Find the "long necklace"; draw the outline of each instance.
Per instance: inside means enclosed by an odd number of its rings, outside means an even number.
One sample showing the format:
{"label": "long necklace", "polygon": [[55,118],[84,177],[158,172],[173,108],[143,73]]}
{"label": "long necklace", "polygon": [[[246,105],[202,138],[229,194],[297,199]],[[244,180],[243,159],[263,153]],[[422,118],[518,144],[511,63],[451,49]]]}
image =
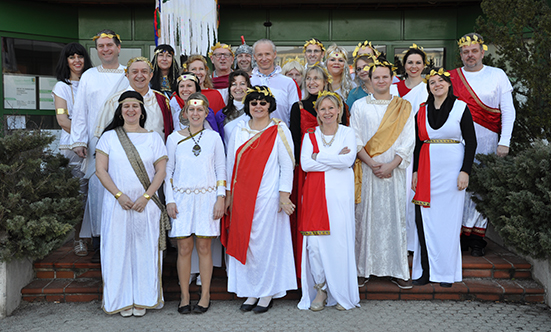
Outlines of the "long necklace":
{"label": "long necklace", "polygon": [[320,127],[320,130],[321,136],[323,144],[326,147],[331,146],[334,141],[339,128],[337,125],[337,129],[334,134],[332,138],[329,142],[326,141],[323,133],[321,129]]}
{"label": "long necklace", "polygon": [[[199,144],[200,140],[201,140],[204,129],[201,130],[200,133],[199,137],[196,141],[193,134],[192,136],[192,134],[190,129],[188,126],[188,130],[190,134],[190,138],[191,137],[195,144],[192,149],[193,154],[197,157],[201,152],[201,148]],[[198,133],[194,134],[197,135],[197,134]]]}

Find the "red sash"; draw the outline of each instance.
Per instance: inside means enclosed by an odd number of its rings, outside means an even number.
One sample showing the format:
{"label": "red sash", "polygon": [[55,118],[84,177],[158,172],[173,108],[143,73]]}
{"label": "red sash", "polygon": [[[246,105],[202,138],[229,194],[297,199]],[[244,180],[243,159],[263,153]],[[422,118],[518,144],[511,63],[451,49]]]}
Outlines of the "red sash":
{"label": "red sash", "polygon": [[[424,143],[421,148],[420,153],[418,167],[418,178],[416,190],[414,197],[412,201],[413,203],[427,208],[430,207],[430,187],[431,183],[430,178],[430,144]],[[417,115],[418,133],[419,139],[422,141],[426,141],[430,139],[427,132],[426,124],[427,108],[425,103],[421,104],[421,105]]]}
{"label": "red sash", "polygon": [[156,99],[159,106],[162,112],[163,116],[165,142],[169,135],[173,132],[174,128],[173,120],[169,102],[168,98],[162,93],[154,90],[152,90],[155,94]]}
{"label": "red sash", "polygon": [[235,161],[232,178],[232,204],[230,208],[231,213],[229,218],[224,218],[224,223],[221,238],[222,243],[226,248],[227,254],[235,258],[243,264],[247,263],[246,262],[252,224],[258,192],[262,179],[265,166],[272,151],[275,140],[278,134],[278,123],[257,134],[242,145],[236,152]]}
{"label": "red sash", "polygon": [[403,97],[411,91],[412,90],[408,88],[405,83],[405,80],[402,80],[396,83],[399,95],[399,96],[403,98]]}
{"label": "red sash", "polygon": [[474,122],[498,134],[501,132],[501,113],[500,109],[489,107],[483,103],[469,84],[466,79],[461,68],[457,68],[450,71],[454,94],[461,100],[467,103]]}
{"label": "red sash", "polygon": [[183,110],[185,105],[185,101],[176,93],[178,92],[174,92],[173,95],[178,103],[181,109]]}
{"label": "red sash", "polygon": [[[307,172],[302,195],[302,213],[299,222],[299,230],[302,235],[329,235],[330,233],[329,217],[328,216],[326,196],[325,177],[325,172]],[[319,153],[319,149],[316,138],[314,133],[314,129],[309,129],[308,133],[313,146],[313,153]]]}

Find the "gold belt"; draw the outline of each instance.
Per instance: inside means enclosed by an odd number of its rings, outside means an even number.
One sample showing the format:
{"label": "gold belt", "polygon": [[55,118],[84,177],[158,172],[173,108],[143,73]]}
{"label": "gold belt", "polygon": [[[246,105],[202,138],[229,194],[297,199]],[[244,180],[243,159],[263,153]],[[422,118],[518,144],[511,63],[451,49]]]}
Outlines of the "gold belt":
{"label": "gold belt", "polygon": [[425,140],[424,143],[425,143],[434,144],[432,143],[441,144],[455,144],[460,143],[460,141],[451,139],[432,139],[430,140]]}

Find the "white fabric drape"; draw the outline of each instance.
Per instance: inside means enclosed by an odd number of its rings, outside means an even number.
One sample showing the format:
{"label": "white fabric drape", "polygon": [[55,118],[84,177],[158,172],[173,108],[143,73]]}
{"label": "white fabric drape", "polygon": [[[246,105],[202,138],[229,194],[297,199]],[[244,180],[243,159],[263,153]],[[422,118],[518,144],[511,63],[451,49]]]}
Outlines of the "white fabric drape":
{"label": "white fabric drape", "polygon": [[158,42],[160,44],[168,44],[173,46],[179,54],[207,54],[210,46],[214,44],[217,37],[217,2],[214,0],[204,0],[200,1],[188,0],[169,0],[163,3],[163,0],[157,0],[157,6],[160,11],[160,36]]}

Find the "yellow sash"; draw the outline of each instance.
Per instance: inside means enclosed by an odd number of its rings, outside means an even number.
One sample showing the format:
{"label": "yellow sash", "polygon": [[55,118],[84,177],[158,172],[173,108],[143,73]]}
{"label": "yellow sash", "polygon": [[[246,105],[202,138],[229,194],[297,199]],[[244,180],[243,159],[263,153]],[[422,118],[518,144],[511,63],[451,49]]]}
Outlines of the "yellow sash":
{"label": "yellow sash", "polygon": [[[371,158],[372,158],[381,154],[388,150],[394,143],[401,133],[408,119],[411,112],[411,104],[407,101],[399,97],[395,96],[389,104],[377,131],[366,144],[364,148]],[[355,184],[355,203],[357,204],[361,202],[361,188],[363,172],[360,159],[356,159],[354,166]]]}

